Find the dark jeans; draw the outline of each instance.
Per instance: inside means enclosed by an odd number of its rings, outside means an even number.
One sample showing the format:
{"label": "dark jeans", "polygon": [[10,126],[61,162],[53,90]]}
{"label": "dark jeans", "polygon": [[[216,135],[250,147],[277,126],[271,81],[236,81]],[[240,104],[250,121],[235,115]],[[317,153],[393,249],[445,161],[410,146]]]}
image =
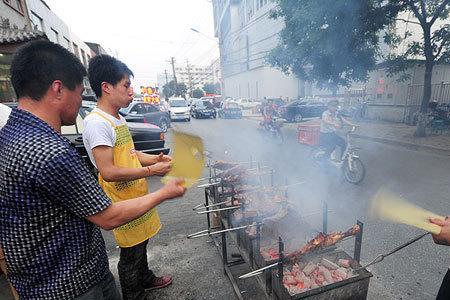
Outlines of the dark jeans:
{"label": "dark jeans", "polygon": [[320,136],[320,146],[324,147],[325,151],[324,158],[329,158],[331,154],[337,146],[341,149],[341,159],[343,159],[344,152],[347,146],[346,141],[341,137],[335,133],[334,132],[330,133],[322,133],[321,131]]}
{"label": "dark jeans", "polygon": [[137,300],[145,297],[145,288],[151,285],[156,277],[153,272],[149,269],[147,259],[147,249],[148,239],[140,244],[127,248],[121,248],[118,269],[119,277],[122,290],[122,295],[124,300]]}
{"label": "dark jeans", "polygon": [[120,300],[121,298],[118,290],[116,286],[114,277],[109,270],[108,273],[103,281],[92,287],[84,294],[74,299],[76,300]]}
{"label": "dark jeans", "polygon": [[450,299],[450,269],[446,274],[443,280],[440,288],[436,299],[439,300],[446,300]]}

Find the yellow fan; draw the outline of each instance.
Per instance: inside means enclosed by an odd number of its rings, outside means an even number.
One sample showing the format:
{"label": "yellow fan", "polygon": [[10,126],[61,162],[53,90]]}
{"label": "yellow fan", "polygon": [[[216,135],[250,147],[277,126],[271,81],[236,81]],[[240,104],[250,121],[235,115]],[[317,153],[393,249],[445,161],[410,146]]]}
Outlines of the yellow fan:
{"label": "yellow fan", "polygon": [[182,178],[185,180],[184,187],[192,187],[200,177],[203,171],[205,159],[204,158],[204,147],[202,138],[186,133],[178,131],[173,131],[174,152],[172,158],[172,169],[166,176],[162,178],[162,182],[166,184],[168,180],[175,178]]}
{"label": "yellow fan", "polygon": [[441,227],[435,224],[429,223],[429,218],[436,218],[444,220],[445,218],[408,202],[390,192],[385,190],[380,190],[372,200],[369,215],[380,219],[412,226],[425,230],[434,234],[439,234],[441,230]]}

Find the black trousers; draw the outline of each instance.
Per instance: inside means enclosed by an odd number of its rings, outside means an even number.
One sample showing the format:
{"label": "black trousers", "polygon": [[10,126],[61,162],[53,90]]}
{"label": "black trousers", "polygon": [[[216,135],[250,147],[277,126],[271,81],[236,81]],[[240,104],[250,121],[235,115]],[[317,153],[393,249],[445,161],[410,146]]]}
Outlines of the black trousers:
{"label": "black trousers", "polygon": [[436,299],[439,300],[446,300],[450,299],[450,270],[448,270],[443,280],[440,288]]}
{"label": "black trousers", "polygon": [[320,146],[324,147],[325,149],[325,153],[324,158],[329,158],[331,154],[337,146],[341,149],[341,160],[347,145],[347,144],[345,140],[337,134],[333,132],[331,133],[322,133],[321,131],[320,136]]}
{"label": "black trousers", "polygon": [[119,276],[122,292],[123,300],[137,300],[145,298],[145,288],[151,285],[156,277],[152,270],[149,270],[147,258],[147,248],[148,240],[132,247],[126,248],[121,248],[118,269]]}

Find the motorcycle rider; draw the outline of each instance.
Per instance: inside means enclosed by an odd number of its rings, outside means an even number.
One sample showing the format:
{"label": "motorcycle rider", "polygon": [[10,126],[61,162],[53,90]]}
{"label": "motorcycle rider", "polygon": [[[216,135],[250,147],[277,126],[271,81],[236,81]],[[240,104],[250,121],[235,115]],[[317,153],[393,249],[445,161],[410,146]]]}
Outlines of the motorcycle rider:
{"label": "motorcycle rider", "polygon": [[332,100],[328,102],[328,109],[323,112],[321,120],[320,131],[320,144],[325,150],[324,159],[328,159],[337,146],[341,149],[341,153],[339,161],[343,161],[343,156],[347,145],[346,141],[335,132],[342,127],[342,123],[346,124],[350,126],[356,126],[356,125],[347,120],[342,116],[338,114],[338,110],[339,102],[336,100]]}
{"label": "motorcycle rider", "polygon": [[263,109],[262,113],[264,118],[262,123],[263,127],[267,130],[270,130],[273,125],[273,117],[275,114],[275,108],[272,99],[268,99],[266,104]]}

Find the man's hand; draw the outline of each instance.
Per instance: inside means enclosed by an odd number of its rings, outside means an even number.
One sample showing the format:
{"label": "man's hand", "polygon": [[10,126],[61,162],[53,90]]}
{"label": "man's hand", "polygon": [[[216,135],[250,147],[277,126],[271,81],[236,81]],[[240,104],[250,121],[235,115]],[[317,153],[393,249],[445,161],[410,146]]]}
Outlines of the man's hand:
{"label": "man's hand", "polygon": [[150,176],[155,175],[159,176],[163,176],[167,174],[171,169],[171,163],[169,162],[159,162],[155,164],[147,167],[150,171]]}
{"label": "man's hand", "polygon": [[445,220],[436,219],[432,218],[429,219],[430,222],[439,226],[442,227],[441,232],[437,235],[432,235],[433,239],[436,244],[450,246],[450,221],[449,217],[446,217]]}
{"label": "man's hand", "polygon": [[170,162],[172,161],[172,157],[168,155],[164,155],[162,152],[157,156],[157,162]]}
{"label": "man's hand", "polygon": [[184,181],[183,179],[172,179],[162,188],[160,190],[165,200],[172,199],[178,197],[183,196],[186,191],[186,188],[181,185],[185,182]]}

